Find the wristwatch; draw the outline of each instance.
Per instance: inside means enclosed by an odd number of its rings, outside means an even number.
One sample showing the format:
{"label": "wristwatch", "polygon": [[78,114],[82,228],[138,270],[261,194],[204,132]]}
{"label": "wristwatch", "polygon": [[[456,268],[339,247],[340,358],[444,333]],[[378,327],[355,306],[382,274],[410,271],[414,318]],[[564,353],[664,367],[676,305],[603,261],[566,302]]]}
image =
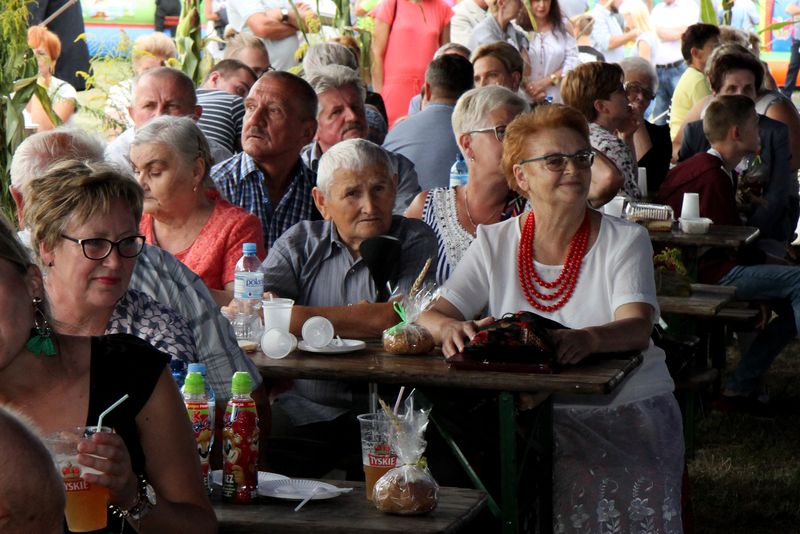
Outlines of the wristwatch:
{"label": "wristwatch", "polygon": [[139,477],[139,491],[136,502],[129,508],[125,510],[120,510],[120,515],[124,518],[129,518],[135,521],[139,522],[156,506],[157,500],[156,494],[154,489],[144,477]]}
{"label": "wristwatch", "polygon": [[280,9],[281,15],[281,22],[285,24],[288,24],[289,20],[289,12],[287,8],[282,8]]}

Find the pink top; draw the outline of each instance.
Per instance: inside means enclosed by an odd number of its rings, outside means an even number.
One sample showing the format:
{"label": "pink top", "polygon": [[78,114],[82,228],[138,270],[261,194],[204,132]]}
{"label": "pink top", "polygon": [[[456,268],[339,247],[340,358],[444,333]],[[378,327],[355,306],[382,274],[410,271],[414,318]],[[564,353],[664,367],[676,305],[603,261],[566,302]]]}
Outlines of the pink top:
{"label": "pink top", "polygon": [[[211,191],[208,195],[214,202],[214,208],[208,220],[192,244],[184,250],[174,254],[176,258],[182,262],[199,276],[210,289],[223,290],[225,284],[234,280],[235,266],[242,254],[242,244],[246,242],[255,242],[257,247],[257,255],[262,261],[266,256],[262,229],[259,219],[254,215],[222,199],[216,191]],[[153,229],[153,217],[149,214],[144,214],[140,224],[140,231],[146,238],[146,243],[157,246]]]}
{"label": "pink top", "polygon": [[439,36],[453,16],[452,8],[442,0],[424,0],[417,4],[407,0],[382,0],[371,13],[374,18],[385,22],[390,25],[389,35],[384,56],[384,79],[381,93],[387,109],[390,128],[397,118],[406,115],[410,99],[419,92],[424,82],[425,71],[439,46]]}

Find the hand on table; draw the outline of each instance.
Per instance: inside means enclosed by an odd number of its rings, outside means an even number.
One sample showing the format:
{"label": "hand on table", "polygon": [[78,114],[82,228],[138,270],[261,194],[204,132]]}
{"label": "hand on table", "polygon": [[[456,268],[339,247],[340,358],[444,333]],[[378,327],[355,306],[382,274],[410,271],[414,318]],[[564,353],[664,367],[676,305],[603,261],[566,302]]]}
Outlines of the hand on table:
{"label": "hand on table", "polygon": [[82,476],[89,484],[96,484],[108,488],[110,492],[109,503],[125,509],[134,504],[138,496],[138,480],[132,469],[129,453],[125,444],[119,435],[111,433],[100,432],[92,435],[90,439],[83,440],[78,446],[78,462],[82,465],[101,471],[101,475],[86,473]]}
{"label": "hand on table", "polygon": [[465,340],[471,340],[477,332],[477,329],[485,325],[492,323],[495,319],[491,316],[475,321],[453,321],[442,329],[442,350],[446,358],[448,358],[458,353],[462,352],[465,346]]}
{"label": "hand on table", "polygon": [[594,336],[586,330],[578,329],[566,329],[562,330],[553,330],[549,332],[556,343],[556,358],[559,363],[572,365],[576,364],[591,354],[598,352]]}

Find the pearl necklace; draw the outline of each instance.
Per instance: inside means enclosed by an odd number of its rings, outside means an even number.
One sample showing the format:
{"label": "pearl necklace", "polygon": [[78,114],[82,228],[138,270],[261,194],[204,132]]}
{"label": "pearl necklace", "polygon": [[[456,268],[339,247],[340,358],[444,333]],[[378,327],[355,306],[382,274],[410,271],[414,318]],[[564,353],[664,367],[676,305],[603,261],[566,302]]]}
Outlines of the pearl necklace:
{"label": "pearl necklace", "polygon": [[[518,258],[518,275],[523,291],[529,303],[538,310],[546,312],[553,312],[564,306],[570,299],[575,289],[586,250],[590,227],[588,210],[585,215],[581,225],[571,240],[566,261],[558,277],[552,282],[545,281],[537,274],[535,266],[535,255],[533,247],[535,232],[535,215],[530,211],[520,239]],[[538,291],[537,286],[545,289],[556,290],[546,294]],[[552,304],[546,304],[539,301],[549,302],[556,301]]]}

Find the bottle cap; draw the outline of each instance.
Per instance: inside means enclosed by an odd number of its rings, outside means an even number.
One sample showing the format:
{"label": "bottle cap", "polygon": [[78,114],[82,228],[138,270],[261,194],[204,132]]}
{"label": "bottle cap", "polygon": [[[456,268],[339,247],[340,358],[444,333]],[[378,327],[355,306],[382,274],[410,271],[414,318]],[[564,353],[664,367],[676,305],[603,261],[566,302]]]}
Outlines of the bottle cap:
{"label": "bottle cap", "polygon": [[243,253],[246,254],[255,254],[257,250],[256,244],[254,243],[243,243]]}
{"label": "bottle cap", "polygon": [[253,388],[252,381],[250,374],[246,372],[239,371],[234,373],[232,380],[232,385],[231,389],[233,395],[250,394]]}
{"label": "bottle cap", "polygon": [[199,395],[205,393],[205,385],[203,376],[198,372],[189,372],[185,380],[184,385],[184,393],[186,394]]}
{"label": "bottle cap", "polygon": [[196,372],[202,374],[203,377],[206,377],[207,371],[206,364],[202,363],[188,363],[187,373]]}

